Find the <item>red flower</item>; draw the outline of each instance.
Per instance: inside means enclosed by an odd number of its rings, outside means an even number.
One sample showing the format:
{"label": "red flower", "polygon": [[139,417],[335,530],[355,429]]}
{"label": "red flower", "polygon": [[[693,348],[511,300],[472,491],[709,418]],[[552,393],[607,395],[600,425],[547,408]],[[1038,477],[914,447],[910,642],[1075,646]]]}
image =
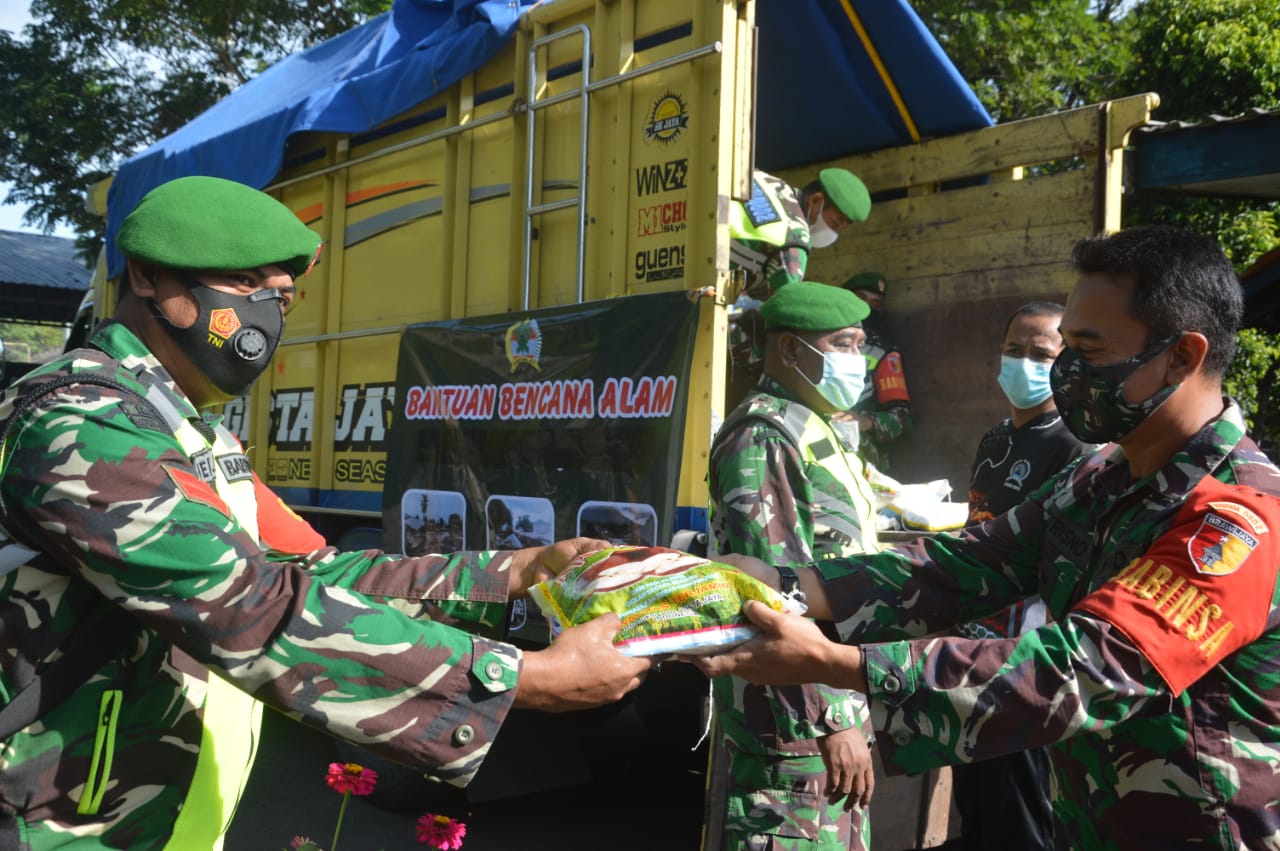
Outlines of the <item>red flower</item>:
{"label": "red flower", "polygon": [[354,763],[331,763],[328,767],[326,782],[331,788],[340,793],[349,793],[360,796],[365,796],[371,794],[376,784],[378,774],[373,770]]}
{"label": "red flower", "polygon": [[466,827],[464,823],[445,816],[428,813],[417,820],[417,841],[427,843],[430,847],[444,851],[453,851],[462,847],[462,841],[466,831]]}

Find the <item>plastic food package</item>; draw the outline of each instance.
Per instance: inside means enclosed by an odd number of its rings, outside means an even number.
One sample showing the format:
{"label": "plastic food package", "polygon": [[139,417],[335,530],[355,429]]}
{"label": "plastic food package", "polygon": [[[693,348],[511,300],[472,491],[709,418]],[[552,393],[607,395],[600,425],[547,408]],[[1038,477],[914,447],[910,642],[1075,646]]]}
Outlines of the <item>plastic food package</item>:
{"label": "plastic food package", "polygon": [[606,613],[617,613],[622,624],[614,644],[623,655],[709,654],[724,650],[758,635],[758,630],[742,612],[743,603],[752,598],[780,611],[801,614],[806,610],[802,603],[786,598],[765,584],[732,567],[675,550],[659,547],[612,547],[578,557],[557,577],[534,585],[528,593],[549,621],[552,635]]}

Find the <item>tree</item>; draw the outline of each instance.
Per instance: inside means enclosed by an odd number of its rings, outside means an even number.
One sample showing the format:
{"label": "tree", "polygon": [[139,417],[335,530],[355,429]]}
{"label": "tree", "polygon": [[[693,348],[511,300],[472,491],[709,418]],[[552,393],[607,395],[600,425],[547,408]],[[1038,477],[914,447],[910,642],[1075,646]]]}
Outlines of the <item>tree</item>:
{"label": "tree", "polygon": [[1251,108],[1270,109],[1280,105],[1280,42],[1274,36],[1280,24],[1280,4],[1250,0],[1145,0],[1128,15],[1133,31],[1132,61],[1121,81],[1133,91],[1154,90],[1162,96],[1159,115],[1183,121],[1200,121],[1212,115],[1237,115]]}
{"label": "tree", "polygon": [[3,342],[8,362],[30,364],[41,363],[61,351],[66,331],[60,327],[14,322],[0,321],[0,338]]}
{"label": "tree", "polygon": [[48,232],[58,223],[70,224],[78,233],[81,251],[91,257],[101,243],[104,223],[84,209],[84,191],[110,174],[129,156],[182,125],[281,57],[341,32],[390,7],[389,0],[36,0],[30,9],[34,20],[18,39],[0,31],[0,115],[6,116],[0,131],[0,178],[14,185],[5,201],[30,205],[25,221]]}
{"label": "tree", "polygon": [[1129,62],[1127,26],[1123,18],[1115,17],[1121,0],[1106,0],[1091,4],[1085,0],[992,0],[980,4],[967,0],[916,0],[912,4],[994,119],[1000,123],[1104,100]]}
{"label": "tree", "polygon": [[[1121,82],[1126,91],[1156,91],[1162,100],[1156,115],[1163,120],[1202,121],[1216,115],[1233,116],[1254,108],[1273,109],[1280,105],[1280,45],[1273,35],[1280,26],[1280,4],[1238,0],[1145,0],[1130,13],[1134,58]],[[1276,245],[1280,229],[1280,207],[1274,202],[1188,197],[1139,197],[1125,205],[1125,225],[1159,222],[1175,224],[1216,236],[1238,271],[1244,269]],[[1255,329],[1246,329],[1239,337],[1240,351],[1226,377],[1226,391],[1239,401],[1258,442],[1275,440],[1280,426],[1280,395],[1275,386],[1280,369],[1280,337]]]}

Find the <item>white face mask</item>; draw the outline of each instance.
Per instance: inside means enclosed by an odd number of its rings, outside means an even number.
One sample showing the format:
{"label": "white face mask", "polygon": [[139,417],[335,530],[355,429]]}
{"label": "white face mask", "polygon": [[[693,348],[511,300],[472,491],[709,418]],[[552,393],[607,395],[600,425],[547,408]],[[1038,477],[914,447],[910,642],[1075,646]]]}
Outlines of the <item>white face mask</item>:
{"label": "white face mask", "polygon": [[866,377],[866,362],[863,355],[836,351],[822,352],[798,336],[795,338],[823,358],[823,376],[816,384],[797,365],[793,368],[827,401],[838,411],[844,411],[853,408],[862,394]]}
{"label": "white face mask", "polygon": [[822,215],[825,205],[824,201],[814,222],[810,224],[810,247],[815,248],[826,248],[838,240],[838,233],[826,223]]}

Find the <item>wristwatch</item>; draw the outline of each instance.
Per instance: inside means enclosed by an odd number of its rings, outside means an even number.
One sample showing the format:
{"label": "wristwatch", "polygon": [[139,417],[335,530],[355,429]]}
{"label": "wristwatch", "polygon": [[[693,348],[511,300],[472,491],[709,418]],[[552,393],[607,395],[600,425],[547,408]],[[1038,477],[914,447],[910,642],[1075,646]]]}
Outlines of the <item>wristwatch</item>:
{"label": "wristwatch", "polygon": [[784,597],[804,603],[804,595],[800,588],[799,578],[796,572],[792,567],[784,565],[775,566],[780,578],[780,592]]}

